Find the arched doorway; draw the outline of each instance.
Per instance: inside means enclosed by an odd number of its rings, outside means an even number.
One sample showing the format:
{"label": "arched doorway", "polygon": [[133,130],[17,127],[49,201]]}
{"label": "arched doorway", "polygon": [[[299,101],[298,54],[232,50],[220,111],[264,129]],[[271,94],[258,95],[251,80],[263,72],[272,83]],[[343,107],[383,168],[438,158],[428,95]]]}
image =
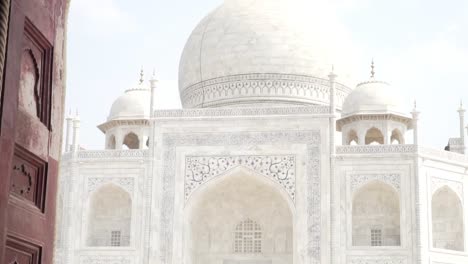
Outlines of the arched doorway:
{"label": "arched doorway", "polygon": [[293,237],[293,215],[287,199],[278,186],[266,178],[244,169],[240,169],[227,175],[221,176],[209,183],[194,194],[186,207],[184,235],[185,241],[186,262],[194,264],[212,264],[216,263],[229,264],[251,263],[266,264],[274,263],[283,264],[289,264],[293,263],[294,242]]}

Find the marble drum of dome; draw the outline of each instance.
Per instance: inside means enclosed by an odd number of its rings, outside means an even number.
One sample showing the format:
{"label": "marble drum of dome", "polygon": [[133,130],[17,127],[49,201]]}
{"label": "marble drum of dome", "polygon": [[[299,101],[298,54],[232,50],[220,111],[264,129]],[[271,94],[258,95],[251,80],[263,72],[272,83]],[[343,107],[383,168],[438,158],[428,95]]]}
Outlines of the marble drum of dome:
{"label": "marble drum of dome", "polygon": [[309,3],[314,1],[288,0],[226,0],[223,4],[202,20],[192,33],[184,49],[180,63],[179,76],[179,86],[182,103],[185,108],[216,107],[232,106],[297,104],[298,105],[329,105],[329,85],[328,76],[333,64],[339,77],[337,81],[337,104],[339,108],[352,87],[349,57],[352,52],[342,46],[347,43],[339,33],[339,24]]}

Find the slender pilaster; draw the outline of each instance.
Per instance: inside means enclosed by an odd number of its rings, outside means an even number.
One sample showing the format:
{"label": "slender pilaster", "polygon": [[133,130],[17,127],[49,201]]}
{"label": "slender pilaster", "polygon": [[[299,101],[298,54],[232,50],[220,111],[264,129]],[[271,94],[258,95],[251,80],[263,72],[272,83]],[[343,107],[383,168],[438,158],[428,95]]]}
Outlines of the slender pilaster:
{"label": "slender pilaster", "polygon": [[417,110],[417,106],[415,101],[414,106],[414,107],[411,113],[413,118],[412,117],[413,133],[413,143],[414,145],[418,145],[418,124],[419,116],[420,112]]}
{"label": "slender pilaster", "polygon": [[151,93],[150,110],[150,117],[152,117],[154,116],[155,104],[155,95],[158,81],[155,74],[155,71],[153,71],[153,74],[150,80]]}
{"label": "slender pilaster", "polygon": [[461,153],[464,154],[465,152],[465,130],[465,125],[464,118],[466,110],[463,107],[462,101],[461,103],[460,101],[460,106],[458,110],[459,116],[459,126],[460,132],[461,148],[462,146]]}
{"label": "slender pilaster", "polygon": [[73,120],[73,142],[72,151],[75,153],[79,151],[79,138],[80,120],[78,113],[75,118]]}
{"label": "slender pilaster", "polygon": [[[152,231],[157,224],[153,223],[152,224],[153,214],[158,215],[160,214],[159,210],[152,211],[153,206],[151,201],[160,201],[152,191],[153,185],[153,176],[158,174],[158,169],[156,161],[156,149],[157,145],[155,141],[155,137],[156,131],[154,119],[155,103],[155,95],[158,81],[155,74],[155,70],[150,80],[151,93],[150,114],[150,124],[148,140],[149,138],[149,154],[151,158],[148,159],[148,172],[146,179],[146,187],[144,190],[145,201],[144,206],[145,223],[144,224],[146,232],[144,238],[145,246],[143,249],[143,263],[148,264],[150,261],[152,254],[152,246],[158,247],[156,245],[152,245],[151,238],[153,235]],[[155,179],[156,184],[160,183],[158,178]],[[159,206],[154,207],[159,208]],[[159,202],[155,203],[159,204]]]}
{"label": "slender pilaster", "polygon": [[66,127],[65,138],[66,136],[65,145],[65,152],[70,152],[71,150],[71,142],[73,126],[73,118],[71,115],[71,111],[66,119]]}
{"label": "slender pilaster", "polygon": [[335,101],[336,85],[335,81],[337,77],[332,67],[332,71],[329,75],[330,89],[330,115],[329,122],[330,158],[330,222],[331,220],[330,229],[330,263],[334,264],[336,263],[340,263],[339,250],[339,243],[340,239],[339,234],[339,226],[337,220],[339,217],[339,206],[335,203],[339,200],[336,196],[337,192],[335,190],[340,187],[335,178],[335,172],[334,174],[336,147],[335,139],[336,127],[336,105]]}

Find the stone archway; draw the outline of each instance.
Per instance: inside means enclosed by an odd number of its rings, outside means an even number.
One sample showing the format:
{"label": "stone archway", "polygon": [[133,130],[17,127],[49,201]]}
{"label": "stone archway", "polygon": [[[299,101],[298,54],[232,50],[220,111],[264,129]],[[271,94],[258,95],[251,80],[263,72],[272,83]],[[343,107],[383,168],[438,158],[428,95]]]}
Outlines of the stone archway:
{"label": "stone archway", "polygon": [[249,263],[268,263],[288,264],[293,263],[294,245],[293,215],[291,205],[288,201],[287,194],[282,193],[281,187],[262,176],[244,168],[239,168],[212,181],[195,193],[189,200],[186,208],[184,234],[185,262],[193,264],[204,264],[221,263],[226,264]]}

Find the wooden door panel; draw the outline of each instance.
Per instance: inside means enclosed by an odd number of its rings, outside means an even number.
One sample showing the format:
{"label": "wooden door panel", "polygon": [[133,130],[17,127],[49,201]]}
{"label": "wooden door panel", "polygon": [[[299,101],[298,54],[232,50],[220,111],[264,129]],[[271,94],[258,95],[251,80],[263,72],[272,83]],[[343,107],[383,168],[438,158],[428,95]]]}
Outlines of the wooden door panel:
{"label": "wooden door panel", "polygon": [[15,198],[16,204],[26,206],[29,208],[32,206],[43,214],[44,210],[44,204],[47,192],[46,188],[48,169],[47,162],[39,158],[27,150],[17,145],[13,160],[13,166],[10,181],[10,195],[14,195],[10,199]]}
{"label": "wooden door panel", "polygon": [[[52,263],[55,222],[55,203],[57,186],[59,142],[60,142],[63,111],[63,87],[62,73],[63,69],[64,15],[66,8],[66,0],[12,0],[10,14],[6,60],[2,95],[0,105],[0,224],[0,237],[2,244],[0,250],[0,263],[35,264]],[[54,45],[58,41],[60,48],[58,52],[54,51]],[[57,34],[57,24],[60,30]]]}
{"label": "wooden door panel", "polygon": [[8,236],[7,239],[6,246],[5,263],[12,264],[20,264],[24,263],[31,264],[39,264],[41,257],[41,247],[33,244],[27,241],[28,240],[23,240]]}

